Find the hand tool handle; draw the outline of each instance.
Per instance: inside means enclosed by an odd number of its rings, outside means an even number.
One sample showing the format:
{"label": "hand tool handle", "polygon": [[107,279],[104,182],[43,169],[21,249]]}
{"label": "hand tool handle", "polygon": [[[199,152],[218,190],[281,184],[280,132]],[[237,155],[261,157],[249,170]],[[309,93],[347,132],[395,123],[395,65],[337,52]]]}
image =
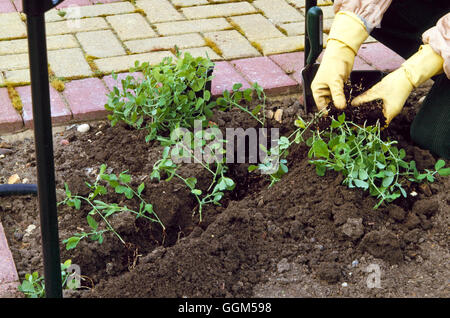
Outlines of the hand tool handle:
{"label": "hand tool handle", "polygon": [[[304,56],[304,63],[306,67],[307,56],[308,57],[310,49],[310,45],[309,41],[307,24],[305,20],[305,29],[304,42],[305,40],[304,47],[304,51],[305,55]],[[315,0],[306,0],[305,7],[305,16],[306,16],[309,9],[315,6],[317,6],[317,1]]]}
{"label": "hand tool handle", "polygon": [[306,65],[310,65],[315,63],[323,48],[323,15],[322,11],[319,7],[315,6],[307,10],[306,21],[306,29],[308,37],[307,38],[309,43],[308,52],[305,51]]}

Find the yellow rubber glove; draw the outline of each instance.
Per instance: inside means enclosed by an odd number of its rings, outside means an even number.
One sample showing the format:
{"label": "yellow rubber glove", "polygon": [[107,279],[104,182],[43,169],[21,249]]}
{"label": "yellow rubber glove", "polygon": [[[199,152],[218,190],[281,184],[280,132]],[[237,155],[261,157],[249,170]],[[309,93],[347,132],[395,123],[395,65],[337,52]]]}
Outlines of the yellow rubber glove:
{"label": "yellow rubber glove", "polygon": [[383,113],[386,119],[387,126],[392,120],[396,116],[400,113],[408,97],[413,89],[416,88],[432,77],[443,71],[443,58],[432,49],[430,45],[422,45],[417,53],[416,53],[403,63],[401,67],[388,75],[370,89],[363,94],[355,98],[352,102],[352,106],[357,106],[378,99],[383,100]]}
{"label": "yellow rubber glove", "polygon": [[325,109],[332,99],[337,109],[342,109],[346,107],[346,101],[343,89],[345,81],[347,80],[353,67],[355,57],[362,43],[367,39],[368,35],[364,24],[358,16],[351,12],[341,11],[336,14],[333,22],[328,39],[326,49],[316,75],[311,85],[312,94],[319,110]]}

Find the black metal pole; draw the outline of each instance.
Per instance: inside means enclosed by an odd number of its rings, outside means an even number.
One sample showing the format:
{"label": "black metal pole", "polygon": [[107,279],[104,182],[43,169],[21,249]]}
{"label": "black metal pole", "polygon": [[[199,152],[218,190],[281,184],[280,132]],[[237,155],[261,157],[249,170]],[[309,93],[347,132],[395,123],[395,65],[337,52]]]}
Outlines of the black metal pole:
{"label": "black metal pole", "polygon": [[47,51],[44,12],[37,14],[27,14],[27,26],[31,82],[35,144],[38,184],[38,193],[44,265],[45,290],[47,298],[62,298],[62,287],[59,242],[56,196],[51,116],[48,72]]}

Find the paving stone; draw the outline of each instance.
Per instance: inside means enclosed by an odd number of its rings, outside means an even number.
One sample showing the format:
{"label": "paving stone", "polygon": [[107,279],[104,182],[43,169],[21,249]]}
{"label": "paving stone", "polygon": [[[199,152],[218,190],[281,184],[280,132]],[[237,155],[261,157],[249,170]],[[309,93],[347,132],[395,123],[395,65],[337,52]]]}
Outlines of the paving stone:
{"label": "paving stone", "polygon": [[363,44],[359,50],[358,55],[366,62],[374,67],[379,70],[386,71],[392,71],[400,67],[405,60],[399,55],[387,47],[380,43],[372,43],[368,44]]}
{"label": "paving stone", "polygon": [[369,36],[364,42],[365,44],[369,43],[373,43],[378,42],[376,39],[369,35]]}
{"label": "paving stone", "polygon": [[[8,95],[7,88],[0,88],[0,103],[1,107],[0,116],[0,133],[12,132],[15,131],[20,130],[23,126],[22,118],[14,108]],[[6,270],[3,273],[3,269],[0,269],[0,275],[8,273]],[[0,255],[0,263],[2,263],[3,255]],[[0,247],[0,251],[3,251],[3,245]],[[0,242],[1,245],[5,242]]]}
{"label": "paving stone", "polygon": [[120,39],[123,41],[136,39],[153,37],[157,36],[146,20],[141,14],[137,13],[133,13],[131,14],[126,14],[122,15],[110,16],[106,17],[106,20],[110,23]]}
{"label": "paving stone", "polygon": [[100,58],[116,56],[121,55],[127,54],[119,41],[111,30],[102,30],[100,31],[94,31],[77,33],[76,36],[81,45],[84,50],[88,55]]}
{"label": "paving stone", "polygon": [[284,30],[288,36],[292,36],[303,35],[305,34],[305,23],[303,20],[302,22],[298,22],[283,24],[280,25],[280,28]]}
{"label": "paving stone", "polygon": [[187,18],[192,19],[196,19],[216,17],[220,17],[253,13],[257,12],[255,8],[251,4],[247,2],[233,2],[229,3],[217,4],[191,7],[181,9],[183,13]]}
{"label": "paving stone", "polygon": [[333,19],[324,19],[323,22],[323,30],[325,33],[329,33],[333,22],[335,20]]}
{"label": "paving stone", "polygon": [[262,11],[266,17],[274,23],[277,24],[292,22],[298,22],[306,20],[304,17],[298,10],[291,6],[283,0],[256,0],[252,2],[254,6]]}
{"label": "paving stone", "polygon": [[284,36],[271,22],[260,14],[253,14],[251,15],[246,15],[234,17],[230,18],[230,21],[238,26],[238,27],[245,35],[248,40],[253,41],[263,39],[282,37]]}
{"label": "paving stone", "polygon": [[51,68],[57,77],[66,77],[68,78],[77,77],[92,76],[92,71],[89,65],[86,61],[83,53],[81,49],[77,48],[67,49],[51,51],[48,52],[48,60]]}
{"label": "paving stone", "polygon": [[158,33],[164,36],[188,33],[218,31],[232,28],[225,18],[214,18],[210,19],[205,19],[186,21],[180,21],[161,23],[155,24]]}
{"label": "paving stone", "polygon": [[88,0],[65,0],[65,1],[58,5],[57,8],[64,8],[76,6],[82,6],[91,5],[92,3]]}
{"label": "paving stone", "polygon": [[353,70],[375,70],[375,68],[368,64],[362,59],[358,56],[356,56],[355,59],[353,67]]}
{"label": "paving stone", "polygon": [[333,6],[321,6],[321,7],[323,14],[323,19],[333,19],[335,14]]}
{"label": "paving stone", "polygon": [[[72,117],[72,113],[67,107],[64,102],[61,95],[51,86],[49,86],[50,94],[50,101],[52,121],[54,123],[61,123],[70,121]],[[33,128],[32,98],[31,93],[31,86],[22,86],[20,87],[16,87],[16,91],[17,91],[21,99],[23,107],[23,111],[22,115],[25,127],[26,128]]]}
{"label": "paving stone", "polygon": [[141,62],[147,62],[152,65],[160,63],[166,56],[174,57],[172,53],[168,51],[163,51],[159,52],[155,52],[139,54],[114,57],[99,59],[95,60],[95,63],[100,71],[104,73],[118,72],[122,72],[129,71],[129,69],[135,65],[135,61],[137,60]]}
{"label": "paving stone", "polygon": [[242,83],[243,85],[241,89],[246,89],[252,87],[234,68],[230,63],[225,61],[217,62],[216,61],[213,73],[213,78],[211,88],[211,92],[213,96],[218,96],[222,95],[225,90],[231,91],[234,84],[238,83]]}
{"label": "paving stone", "polygon": [[291,74],[301,70],[304,66],[304,52],[296,52],[292,53],[285,53],[281,54],[271,55],[270,58],[272,60],[279,66],[280,66],[283,71],[288,74]]}
{"label": "paving stone", "polygon": [[197,47],[204,46],[205,42],[202,36],[197,33],[193,33],[191,34],[186,34],[154,38],[139,40],[130,41],[124,42],[125,46],[133,53],[139,53],[172,49],[176,45],[179,49],[183,49],[193,47]]}
{"label": "paving stone", "polygon": [[8,283],[2,284],[0,284],[0,298],[23,298],[23,294],[18,290],[18,285],[20,285],[21,284],[17,281],[15,282]]}
{"label": "paving stone", "polygon": [[90,17],[95,17],[109,15],[120,14],[134,12],[135,8],[129,1],[125,1],[123,2],[108,3],[104,4],[92,5],[73,7],[69,7],[65,10],[66,12],[65,19],[80,19]]}
{"label": "paving stone", "polygon": [[1,56],[0,59],[0,71],[19,69],[28,68],[29,64],[28,54],[17,54],[15,55],[9,55]]}
{"label": "paving stone", "polygon": [[63,10],[58,10],[60,9],[53,8],[45,13],[45,19],[46,23],[53,22],[61,21],[65,20],[65,16],[66,12],[63,8]]}
{"label": "paving stone", "polygon": [[307,1],[303,0],[287,0],[288,3],[295,7],[299,9],[305,7],[305,2]]}
{"label": "paving stone", "polygon": [[331,0],[318,0],[317,3],[318,6],[331,6],[333,5],[333,1]]}
{"label": "paving stone", "polygon": [[25,85],[30,83],[30,70],[28,69],[21,69],[17,70],[5,71],[5,80],[9,83],[16,85]]}
{"label": "paving stone", "polygon": [[223,58],[220,56],[209,47],[204,46],[206,47],[201,47],[189,48],[181,50],[182,54],[186,53],[186,52],[190,53],[193,57],[208,57],[213,61],[221,60]]}
{"label": "paving stone", "polygon": [[69,105],[75,120],[89,120],[106,118],[107,111],[105,110],[104,106],[107,101],[107,97],[108,91],[99,78],[88,78],[87,79],[75,80],[65,84],[65,89],[63,93]]}
{"label": "paving stone", "polygon": [[72,33],[92,31],[96,30],[109,29],[109,25],[106,22],[104,18],[96,17],[98,18],[91,18],[71,20],[47,23],[46,26],[46,31],[47,35],[54,35]]}
{"label": "paving stone", "polygon": [[16,269],[12,255],[10,250],[8,244],[4,230],[2,225],[0,222],[0,284],[9,283],[18,281],[18,277]]}
{"label": "paving stone", "polygon": [[185,18],[173,7],[171,3],[166,0],[137,0],[136,4],[139,8],[143,9],[147,16],[147,19],[152,23],[165,22],[169,21],[184,20]]}
{"label": "paving stone", "polygon": [[304,36],[290,36],[292,37],[275,38],[255,41],[263,53],[264,55],[277,54],[287,52],[298,51],[304,49]]}
{"label": "paving stone", "polygon": [[14,5],[8,0],[0,0],[0,12],[3,13],[7,13],[16,12],[16,9]]}
{"label": "paving stone", "polygon": [[230,31],[223,31],[204,33],[205,38],[206,38],[215,44],[220,50],[224,59],[234,59],[238,58],[256,56],[260,56],[259,52],[248,42],[248,40],[237,31],[235,29]]}
{"label": "paving stone", "polygon": [[0,40],[6,39],[21,38],[25,38],[27,34],[26,31],[26,27],[20,17],[20,14],[16,12],[12,13],[6,13],[0,14]]}
{"label": "paving stone", "polygon": [[112,75],[108,75],[102,78],[104,82],[109,91],[113,91],[114,87],[118,87],[120,91],[122,87],[121,82],[122,80],[126,79],[127,76],[132,76],[139,80],[143,79],[143,74],[140,72],[134,72],[132,73],[127,72],[123,73],[119,73],[115,75],[117,75],[117,81],[113,79]]}
{"label": "paving stone", "polygon": [[170,0],[175,7],[184,7],[201,5],[208,4],[208,1],[206,0]]}
{"label": "paving stone", "polygon": [[299,92],[300,87],[298,83],[287,75],[285,73],[281,68],[268,57],[257,57],[255,58],[251,58],[231,61],[231,63],[251,84],[256,82],[261,86],[262,86],[268,95],[275,95]]}

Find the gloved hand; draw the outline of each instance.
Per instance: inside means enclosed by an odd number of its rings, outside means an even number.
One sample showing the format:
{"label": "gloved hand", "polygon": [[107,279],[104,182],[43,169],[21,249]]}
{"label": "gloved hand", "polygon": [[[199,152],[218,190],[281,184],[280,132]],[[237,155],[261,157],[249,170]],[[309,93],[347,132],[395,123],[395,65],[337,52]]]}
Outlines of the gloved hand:
{"label": "gloved hand", "polygon": [[319,111],[327,107],[327,106],[332,99],[337,109],[342,109],[346,107],[346,101],[343,89],[345,81],[347,80],[352,69],[355,57],[362,43],[367,39],[368,35],[364,24],[360,18],[352,12],[341,11],[336,14],[330,31],[325,52],[316,75],[311,85],[312,93]]}
{"label": "gloved hand", "polygon": [[366,92],[352,100],[352,106],[357,106],[378,99],[383,99],[383,113],[386,119],[387,126],[392,120],[396,116],[400,113],[408,97],[413,89],[416,88],[432,77],[443,71],[443,58],[439,55],[428,44],[420,46],[420,50],[403,63],[401,67],[388,75]]}

